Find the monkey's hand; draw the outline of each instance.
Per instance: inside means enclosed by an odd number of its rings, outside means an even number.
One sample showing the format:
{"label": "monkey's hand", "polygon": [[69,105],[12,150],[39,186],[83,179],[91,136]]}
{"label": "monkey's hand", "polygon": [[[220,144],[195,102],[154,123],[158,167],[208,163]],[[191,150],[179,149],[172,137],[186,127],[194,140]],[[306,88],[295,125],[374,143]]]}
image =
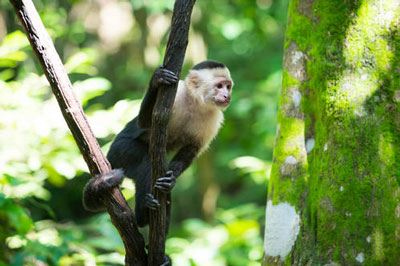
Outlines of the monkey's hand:
{"label": "monkey's hand", "polygon": [[167,69],[166,69],[162,66],[161,66],[155,70],[152,80],[153,80],[153,85],[159,87],[157,86],[164,85],[171,85],[177,83],[179,80],[175,73]]}
{"label": "monkey's hand", "polygon": [[174,187],[176,183],[176,178],[171,170],[168,170],[165,175],[165,177],[162,177],[158,178],[155,184],[155,188],[159,189],[161,192],[166,193],[170,193],[171,191]]}

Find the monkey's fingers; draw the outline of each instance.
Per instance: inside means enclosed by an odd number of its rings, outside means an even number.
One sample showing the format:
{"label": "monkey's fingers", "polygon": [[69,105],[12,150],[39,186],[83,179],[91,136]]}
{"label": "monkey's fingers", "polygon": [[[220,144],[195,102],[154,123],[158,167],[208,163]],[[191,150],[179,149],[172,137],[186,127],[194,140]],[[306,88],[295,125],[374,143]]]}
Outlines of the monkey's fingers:
{"label": "monkey's fingers", "polygon": [[179,80],[180,79],[171,78],[167,77],[169,78],[166,78],[166,82],[170,83],[171,84],[176,84]]}
{"label": "monkey's fingers", "polygon": [[159,184],[174,184],[176,183],[176,179],[173,175],[172,177],[168,176],[166,177],[161,177],[157,179],[156,184],[156,185]]}
{"label": "monkey's fingers", "polygon": [[155,188],[156,188],[162,192],[165,193],[170,193],[172,191],[173,187],[174,186],[170,186],[164,185],[165,186],[156,185]]}
{"label": "monkey's fingers", "polygon": [[175,73],[173,71],[163,68],[160,70],[160,73],[164,74],[162,75],[167,75],[172,77],[176,77]]}
{"label": "monkey's fingers", "polygon": [[162,78],[167,81],[174,83],[178,82],[179,80],[179,79],[175,74],[175,73],[171,71],[166,69],[162,69],[161,72]]}
{"label": "monkey's fingers", "polygon": [[159,202],[156,200],[152,194],[149,193],[145,195],[145,206],[150,209],[153,210],[157,210],[160,206]]}
{"label": "monkey's fingers", "polygon": [[162,177],[158,179],[157,180],[155,185],[155,189],[156,188],[165,193],[169,193],[174,187],[176,183],[176,178],[174,177]]}
{"label": "monkey's fingers", "polygon": [[172,83],[169,81],[163,78],[159,78],[158,80],[159,84],[171,85]]}
{"label": "monkey's fingers", "polygon": [[170,170],[166,171],[166,175],[165,173],[166,177],[174,177],[174,174],[172,170]]}
{"label": "monkey's fingers", "polygon": [[173,176],[167,176],[158,178],[156,182],[156,183],[161,182],[166,182],[171,183],[171,182],[175,183],[176,179],[176,177],[172,175]]}

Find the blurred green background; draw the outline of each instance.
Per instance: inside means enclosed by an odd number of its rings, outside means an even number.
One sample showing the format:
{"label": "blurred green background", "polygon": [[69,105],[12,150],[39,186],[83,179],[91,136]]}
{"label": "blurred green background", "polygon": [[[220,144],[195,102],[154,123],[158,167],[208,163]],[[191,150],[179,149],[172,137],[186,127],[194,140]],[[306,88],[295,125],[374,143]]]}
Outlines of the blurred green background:
{"label": "blurred green background", "polygon": [[[176,265],[259,265],[262,255],[262,240],[266,195],[276,127],[276,118],[281,81],[282,52],[288,0],[259,0],[255,1],[233,0],[203,0],[196,3],[192,17],[192,24],[183,75],[195,64],[207,58],[224,62],[230,68],[235,84],[232,103],[225,113],[225,123],[217,138],[206,153],[180,177],[173,193],[173,214],[171,228],[167,243],[167,251]],[[85,211],[81,203],[82,189],[89,177],[86,166],[60,112],[50,89],[9,2],[0,0],[0,245],[0,265],[122,265],[124,261],[123,245],[107,214],[93,214]],[[116,134],[137,114],[141,99],[153,70],[162,62],[174,1],[60,0],[36,0],[35,5],[66,67],[75,90],[83,105],[91,126],[105,153]],[[129,179],[122,184],[124,195],[134,207],[134,185]]]}

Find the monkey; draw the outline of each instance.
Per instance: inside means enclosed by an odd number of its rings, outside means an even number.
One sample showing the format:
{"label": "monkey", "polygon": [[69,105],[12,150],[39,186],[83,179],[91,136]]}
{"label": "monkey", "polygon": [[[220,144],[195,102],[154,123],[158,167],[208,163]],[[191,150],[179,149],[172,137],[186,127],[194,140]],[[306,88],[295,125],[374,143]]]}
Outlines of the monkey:
{"label": "monkey", "polygon": [[159,89],[165,85],[170,85],[178,83],[177,91],[167,131],[167,142],[166,147],[167,153],[176,152],[169,164],[169,168],[163,177],[159,177],[155,184],[155,188],[164,193],[170,193],[182,172],[190,166],[194,159],[207,149],[210,143],[216,136],[223,122],[223,112],[231,102],[231,95],[233,84],[229,69],[222,63],[211,60],[206,60],[194,66],[183,81],[178,79],[175,73],[161,66],[154,71],[147,91],[142,102],[138,116],[131,120],[117,136],[111,146],[107,156],[113,170],[104,175],[90,180],[84,189],[83,202],[86,209],[92,211],[97,211],[103,208],[101,193],[113,187],[119,186],[125,176],[133,178],[136,190],[135,199],[135,214],[138,226],[143,227],[149,224],[149,209],[156,210],[160,205],[151,193],[151,168],[149,154],[149,143],[152,120],[152,113]]}

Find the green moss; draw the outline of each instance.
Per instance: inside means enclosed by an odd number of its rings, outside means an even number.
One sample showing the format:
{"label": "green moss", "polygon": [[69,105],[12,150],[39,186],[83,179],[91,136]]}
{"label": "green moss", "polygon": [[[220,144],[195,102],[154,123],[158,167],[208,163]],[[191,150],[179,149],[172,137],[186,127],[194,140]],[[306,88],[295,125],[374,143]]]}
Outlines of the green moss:
{"label": "green moss", "polygon": [[[284,116],[281,111],[277,118],[281,122],[280,131],[274,151],[274,158],[275,162],[272,167],[270,179],[273,184],[274,193],[270,194],[275,196],[272,198],[274,203],[280,202],[284,199],[295,206],[300,196],[301,192],[298,188],[303,186],[305,178],[303,173],[306,172],[307,164],[303,153],[304,151],[304,121],[298,119]],[[285,162],[289,156],[293,157],[297,162],[294,164],[287,164]],[[296,178],[296,182],[292,182],[292,179],[287,177],[289,175]],[[272,192],[272,186],[270,186],[270,192]]]}
{"label": "green moss", "polygon": [[286,49],[294,39],[297,43],[299,49],[303,51],[307,50],[308,46],[308,41],[310,38],[310,34],[311,34],[310,30],[313,26],[309,18],[296,14],[298,13],[291,10],[296,8],[298,0],[294,0],[296,1],[291,1],[289,8],[289,19],[291,25],[298,25],[295,27],[291,27],[289,26],[286,32],[286,36],[291,37],[285,39],[285,43],[284,48]]}
{"label": "green moss", "polygon": [[372,239],[373,241],[373,251],[374,249],[373,255],[376,259],[380,261],[381,260],[384,258],[384,254],[383,247],[384,237],[383,233],[381,229],[378,228],[374,231]]}
{"label": "green moss", "polygon": [[394,155],[393,142],[392,144],[393,139],[389,136],[383,137],[385,136],[381,135],[379,137],[379,157],[381,161],[387,165],[389,165],[393,164],[395,157],[394,159],[395,153]]}
{"label": "green moss", "polygon": [[287,94],[286,93],[286,89],[289,87],[296,85],[300,85],[300,82],[296,79],[290,76],[290,75],[287,70],[284,69],[283,72],[283,77],[282,75],[283,83],[283,95]]}

